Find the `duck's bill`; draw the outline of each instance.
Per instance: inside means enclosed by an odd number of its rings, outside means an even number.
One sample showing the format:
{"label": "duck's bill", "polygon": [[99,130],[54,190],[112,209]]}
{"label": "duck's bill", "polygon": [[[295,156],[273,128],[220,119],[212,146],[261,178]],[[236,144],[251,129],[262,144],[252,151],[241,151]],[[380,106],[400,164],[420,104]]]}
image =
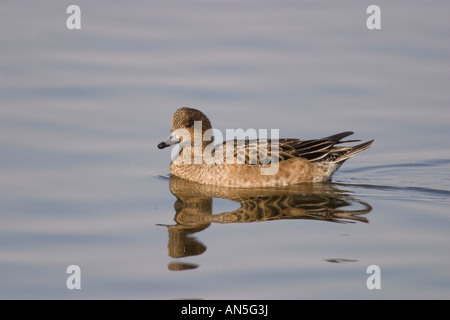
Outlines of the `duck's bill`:
{"label": "duck's bill", "polygon": [[172,136],[169,139],[158,144],[158,148],[161,149],[163,149],[172,145],[176,144],[180,142],[180,140]]}

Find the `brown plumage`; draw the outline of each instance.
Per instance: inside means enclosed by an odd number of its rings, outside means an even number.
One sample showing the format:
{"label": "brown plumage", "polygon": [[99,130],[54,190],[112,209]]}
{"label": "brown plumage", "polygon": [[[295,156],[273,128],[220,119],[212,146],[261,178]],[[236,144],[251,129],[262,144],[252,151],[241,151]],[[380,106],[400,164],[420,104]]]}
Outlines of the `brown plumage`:
{"label": "brown plumage", "polygon": [[[175,112],[172,120],[171,139],[160,143],[157,147],[161,149],[180,142],[182,146],[179,154],[180,158],[172,160],[170,167],[170,174],[189,180],[205,184],[234,187],[279,186],[296,184],[306,182],[317,182],[329,180],[334,172],[348,159],[358,153],[370,147],[374,139],[354,146],[341,146],[341,144],[359,141],[360,140],[341,140],[354,133],[347,131],[319,139],[309,140],[292,139],[242,140],[226,141],[221,145],[216,145],[212,148],[213,138],[208,140],[202,139],[207,131],[212,128],[210,120],[201,111],[191,108],[180,108]],[[201,133],[194,135],[195,129],[201,129]],[[196,145],[194,141],[202,141]],[[190,154],[184,152],[190,149]],[[179,161],[183,157],[183,161]]]}

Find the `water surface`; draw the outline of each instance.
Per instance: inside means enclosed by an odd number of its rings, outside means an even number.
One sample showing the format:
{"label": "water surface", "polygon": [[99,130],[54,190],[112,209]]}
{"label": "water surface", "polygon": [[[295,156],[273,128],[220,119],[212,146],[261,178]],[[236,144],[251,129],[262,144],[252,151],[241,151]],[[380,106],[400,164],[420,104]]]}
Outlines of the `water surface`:
{"label": "water surface", "polygon": [[[363,1],[245,1],[135,1],[132,5],[123,1],[77,1],[81,9],[81,30],[66,29],[68,1],[3,1],[0,6],[0,297],[4,299],[170,299],[189,298],[218,299],[450,299],[450,185],[449,122],[450,84],[449,4],[437,1],[378,1],[382,15],[381,30],[366,29],[367,8],[371,3]],[[167,176],[171,152],[155,148],[169,134],[172,112],[183,105],[202,109],[219,130],[242,128],[280,129],[280,137],[317,138],[348,130],[355,131],[355,139],[375,140],[374,146],[345,163],[330,183],[292,188],[235,195],[219,190],[207,191],[179,185]],[[66,267],[75,264],[81,268],[81,290],[68,290]],[[381,271],[381,289],[367,289],[367,266],[378,265]],[[192,212],[192,200],[201,204]],[[187,195],[180,191],[187,189],[197,193]]]}

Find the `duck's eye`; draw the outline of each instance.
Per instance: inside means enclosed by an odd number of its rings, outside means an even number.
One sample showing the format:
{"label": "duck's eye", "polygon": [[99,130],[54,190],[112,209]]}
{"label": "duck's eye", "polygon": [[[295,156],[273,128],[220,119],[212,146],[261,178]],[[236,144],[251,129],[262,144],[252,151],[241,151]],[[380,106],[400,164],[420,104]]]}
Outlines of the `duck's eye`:
{"label": "duck's eye", "polygon": [[190,121],[186,123],[186,127],[190,127],[193,126],[193,122],[191,121]]}

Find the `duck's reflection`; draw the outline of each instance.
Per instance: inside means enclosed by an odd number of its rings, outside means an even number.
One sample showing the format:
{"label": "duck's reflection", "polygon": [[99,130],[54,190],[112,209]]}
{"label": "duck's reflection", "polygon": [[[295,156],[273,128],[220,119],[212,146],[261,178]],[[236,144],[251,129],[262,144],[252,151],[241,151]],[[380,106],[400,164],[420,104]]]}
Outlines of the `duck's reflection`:
{"label": "duck's reflection", "polygon": [[[213,223],[220,223],[253,222],[284,219],[307,219],[337,222],[368,222],[367,218],[363,215],[367,214],[373,209],[368,203],[355,199],[346,191],[338,189],[336,185],[325,183],[314,183],[276,188],[232,188],[203,185],[172,176],[169,182],[170,191],[177,197],[174,207],[176,212],[174,220],[177,224],[168,226],[169,236],[168,252],[170,257],[178,258],[202,254],[207,247],[192,235],[203,230]],[[213,198],[229,199],[239,204],[239,208],[233,211],[213,214]],[[197,268],[196,264],[177,262],[169,263],[169,270],[183,270]]]}

